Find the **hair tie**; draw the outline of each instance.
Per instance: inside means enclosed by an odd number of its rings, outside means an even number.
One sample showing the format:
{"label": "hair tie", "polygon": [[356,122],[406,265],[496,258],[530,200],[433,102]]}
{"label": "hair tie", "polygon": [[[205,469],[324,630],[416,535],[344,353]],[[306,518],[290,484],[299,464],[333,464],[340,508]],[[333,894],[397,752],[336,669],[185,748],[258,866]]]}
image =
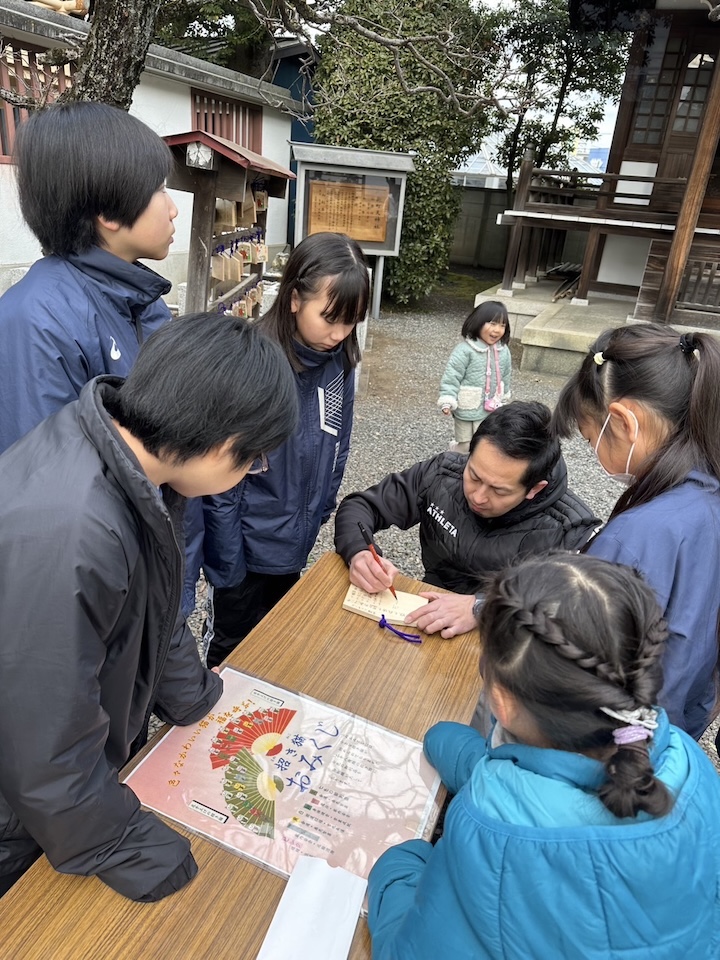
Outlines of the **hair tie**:
{"label": "hair tie", "polygon": [[695,346],[694,334],[682,334],[679,339],[679,346],[684,355],[689,357],[691,355],[698,359],[700,358],[700,350]]}
{"label": "hair tie", "polygon": [[653,735],[652,731],[643,726],[637,725],[623,726],[613,729],[613,739],[616,745],[621,746],[626,746],[635,743],[651,739]]}
{"label": "hair tie", "polygon": [[629,727],[639,727],[648,730],[651,737],[658,725],[657,718],[658,715],[657,710],[647,707],[639,707],[632,710],[616,710],[606,707],[599,707],[600,711],[612,718],[618,720]]}
{"label": "hair tie", "polygon": [[597,366],[601,366],[605,361],[605,357],[601,351],[595,353],[593,357],[594,362]]}

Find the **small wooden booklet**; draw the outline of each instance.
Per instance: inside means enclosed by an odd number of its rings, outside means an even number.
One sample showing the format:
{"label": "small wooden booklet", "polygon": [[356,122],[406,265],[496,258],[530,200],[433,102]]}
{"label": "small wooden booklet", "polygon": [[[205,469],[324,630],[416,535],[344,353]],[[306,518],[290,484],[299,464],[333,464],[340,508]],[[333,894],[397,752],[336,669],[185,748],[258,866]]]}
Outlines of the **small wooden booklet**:
{"label": "small wooden booklet", "polygon": [[343,602],[343,609],[377,621],[384,615],[388,622],[399,625],[404,624],[406,615],[430,601],[411,593],[396,590],[397,601],[389,589],[377,594],[369,594],[351,583]]}

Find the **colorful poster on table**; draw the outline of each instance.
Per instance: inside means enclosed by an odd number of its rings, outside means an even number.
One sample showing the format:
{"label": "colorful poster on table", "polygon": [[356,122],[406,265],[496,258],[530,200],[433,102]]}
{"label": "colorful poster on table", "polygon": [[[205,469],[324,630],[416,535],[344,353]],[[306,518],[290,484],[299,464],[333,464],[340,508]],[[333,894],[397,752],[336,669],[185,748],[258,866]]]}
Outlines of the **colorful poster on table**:
{"label": "colorful poster on table", "polygon": [[422,744],[343,710],[228,668],[223,669],[224,693],[214,710],[195,725],[172,728],[125,779],[144,805],[283,876],[288,876],[300,854],[316,856],[365,878],[383,850],[403,841],[426,836],[437,818],[439,778],[422,754]]}

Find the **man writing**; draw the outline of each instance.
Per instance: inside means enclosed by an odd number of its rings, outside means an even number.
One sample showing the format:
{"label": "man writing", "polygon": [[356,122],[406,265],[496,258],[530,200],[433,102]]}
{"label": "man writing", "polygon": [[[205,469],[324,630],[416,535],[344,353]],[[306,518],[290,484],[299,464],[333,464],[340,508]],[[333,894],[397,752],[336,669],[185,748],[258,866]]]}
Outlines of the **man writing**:
{"label": "man writing", "polygon": [[295,380],[281,350],[243,320],[203,314],[169,322],[146,341],[127,380],[105,376],[90,381],[75,400],[41,423],[0,456],[0,621],[5,625],[0,642],[0,896],[43,851],[56,869],[67,874],[96,875],[119,894],[140,902],[156,901],[180,888],[198,872],[187,840],[141,806],[133,791],[119,783],[117,773],[142,743],[151,708],[165,722],[190,725],[208,713],[223,691],[221,678],[201,665],[194,639],[178,610],[182,585],[182,498],[220,493],[236,485],[263,454],[281,444],[294,429],[297,413]]}
{"label": "man writing", "polygon": [[484,576],[502,567],[519,555],[540,553],[552,548],[580,549],[600,524],[588,506],[567,488],[567,475],[558,440],[549,434],[550,410],[542,403],[515,401],[491,413],[481,424],[472,438],[468,455],[446,452],[389,476],[367,490],[349,495],[340,503],[335,522],[335,548],[349,566],[351,582],[372,594],[387,589],[398,571],[390,561],[382,557],[382,567],[371,557],[357,523],[362,523],[371,533],[395,525],[405,530],[420,523],[420,543],[426,581],[454,592],[450,595],[427,592],[419,594],[430,601],[405,619],[429,634],[439,632],[447,639],[472,629],[476,623],[475,611]]}

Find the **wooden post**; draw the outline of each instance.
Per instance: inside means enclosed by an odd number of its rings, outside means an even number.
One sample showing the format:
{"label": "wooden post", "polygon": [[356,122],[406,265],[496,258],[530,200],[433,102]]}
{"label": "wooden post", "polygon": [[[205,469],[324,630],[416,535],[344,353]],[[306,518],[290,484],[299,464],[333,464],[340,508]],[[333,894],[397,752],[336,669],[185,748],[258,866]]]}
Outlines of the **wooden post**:
{"label": "wooden post", "polygon": [[655,308],[655,316],[658,321],[669,323],[674,309],[704,198],[719,137],[720,125],[720,64],[716,56],[715,68],[708,92],[706,112],[696,147],[695,157],[690,173],[681,209],[658,292]]}
{"label": "wooden post", "polygon": [[373,282],[371,306],[370,317],[373,319],[379,319],[384,270],[384,256],[376,256],[375,270],[373,276]]}
{"label": "wooden post", "polygon": [[600,233],[598,227],[593,227],[589,230],[577,291],[571,303],[578,305],[582,301],[587,301],[591,275],[600,238]]}
{"label": "wooden post", "polygon": [[[510,293],[513,285],[513,278],[516,272],[518,254],[520,250],[523,231],[523,225],[521,219],[512,228],[505,265],[501,293]],[[527,201],[528,194],[534,168],[534,152],[532,148],[527,148],[520,167],[513,206],[513,210],[523,210]]]}
{"label": "wooden post", "polygon": [[531,279],[536,282],[538,278],[538,271],[539,257],[542,229],[540,228],[533,228],[531,231],[531,236],[528,257],[528,268],[526,280]]}
{"label": "wooden post", "polygon": [[207,310],[209,286],[209,268],[212,252],[211,248],[214,230],[216,190],[218,175],[216,171],[199,171],[195,171],[197,189],[194,195],[188,267],[186,306],[186,312],[191,313],[203,312]]}

